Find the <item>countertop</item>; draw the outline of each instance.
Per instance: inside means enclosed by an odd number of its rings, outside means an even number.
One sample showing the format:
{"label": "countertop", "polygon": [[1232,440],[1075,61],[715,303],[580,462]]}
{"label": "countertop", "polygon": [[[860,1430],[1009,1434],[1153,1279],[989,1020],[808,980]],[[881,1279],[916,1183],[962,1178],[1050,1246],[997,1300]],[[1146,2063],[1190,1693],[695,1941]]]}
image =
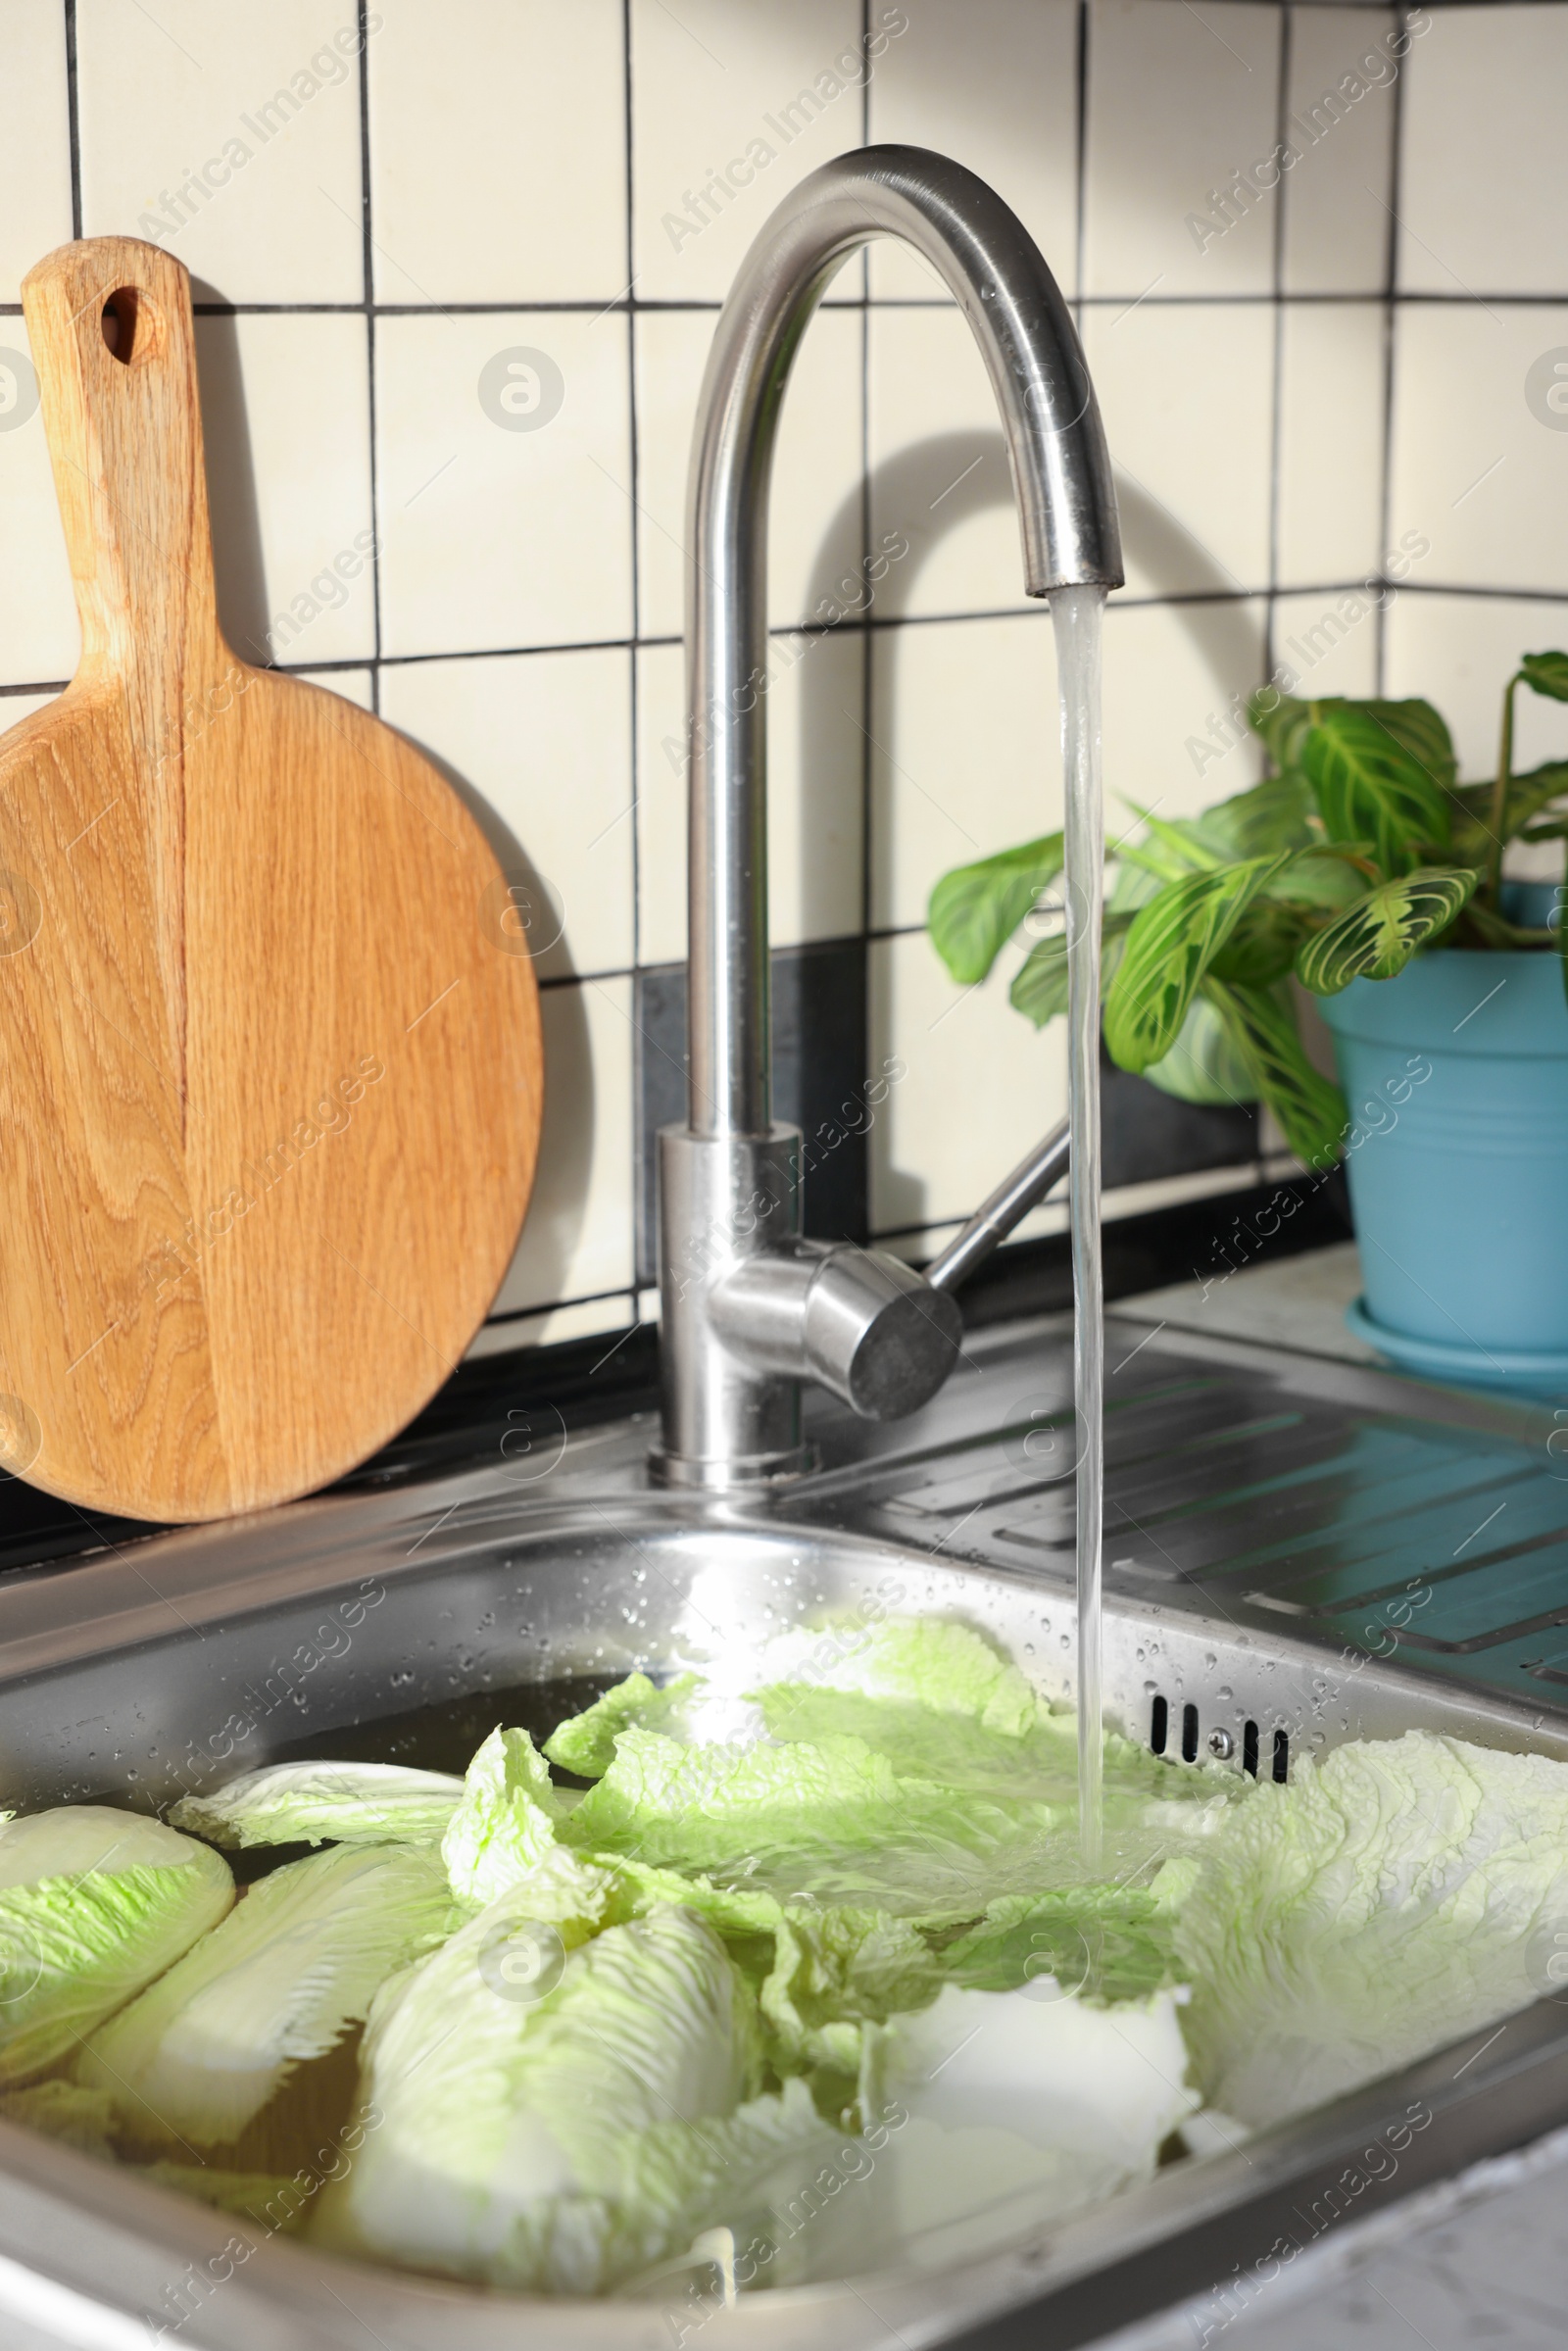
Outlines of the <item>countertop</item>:
{"label": "countertop", "polygon": [[1346,1327],[1345,1312],[1363,1288],[1355,1243],[1344,1242],[1275,1262],[1244,1263],[1232,1272],[1215,1265],[1181,1282],[1115,1301],[1114,1314],[1163,1328],[1168,1326],[1256,1342],[1303,1353],[1376,1365],[1386,1361]]}
{"label": "countertop", "polygon": [[1568,2330],[1568,2236],[1563,2226],[1568,2140],[1566,2128],[1509,2156],[1488,2160],[1360,2225],[1347,2226],[1249,2295],[1215,2293],[1099,2341],[1093,2351],[1196,2351],[1220,2343],[1240,2351],[1559,2351]]}

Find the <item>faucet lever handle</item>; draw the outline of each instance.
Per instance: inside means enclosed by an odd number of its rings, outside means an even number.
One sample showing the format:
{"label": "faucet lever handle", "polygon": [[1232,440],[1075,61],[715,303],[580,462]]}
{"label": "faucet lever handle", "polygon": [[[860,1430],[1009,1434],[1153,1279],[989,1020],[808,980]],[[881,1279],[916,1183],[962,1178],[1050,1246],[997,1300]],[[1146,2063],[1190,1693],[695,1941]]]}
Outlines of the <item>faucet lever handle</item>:
{"label": "faucet lever handle", "polygon": [[926,1402],[946,1381],[956,1359],[962,1333],[961,1315],[955,1301],[931,1291],[922,1276],[891,1254],[850,1244],[796,1239],[787,1246],[735,1261],[711,1290],[710,1307],[713,1327],[732,1353],[757,1370],[818,1383],[844,1399],[860,1417],[881,1421],[905,1416]]}
{"label": "faucet lever handle", "polygon": [[933,1290],[950,1293],[959,1287],[1066,1172],[1069,1162],[1069,1120],[1063,1119],[1001,1183],[959,1232],[927,1267],[925,1278]]}

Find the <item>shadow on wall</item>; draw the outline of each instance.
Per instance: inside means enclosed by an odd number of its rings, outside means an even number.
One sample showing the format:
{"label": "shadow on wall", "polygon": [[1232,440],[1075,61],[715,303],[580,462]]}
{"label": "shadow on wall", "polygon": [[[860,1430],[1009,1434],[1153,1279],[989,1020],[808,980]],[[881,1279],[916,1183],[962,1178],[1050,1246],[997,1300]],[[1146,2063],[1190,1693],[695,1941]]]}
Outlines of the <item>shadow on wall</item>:
{"label": "shadow on wall", "polygon": [[[962,431],[933,436],[901,451],[874,469],[866,490],[852,490],[828,522],[811,584],[810,611],[826,618],[831,608],[868,612],[874,624],[906,617],[922,567],[944,538],[982,512],[1015,506],[1008,455],[1000,431]],[[1234,583],[1180,522],[1137,484],[1118,476],[1117,491],[1126,553],[1159,596],[1212,591],[1219,603],[1182,602],[1170,608],[1213,676],[1220,703],[1255,669],[1256,648],[1246,606],[1234,598]],[[1105,1179],[1107,1188],[1245,1160],[1255,1153],[1255,1115],[1250,1106],[1222,1110],[1180,1102],[1106,1063],[1104,1113]],[[824,924],[827,886],[812,846],[825,837],[832,812],[825,794],[841,787],[845,713],[825,661],[803,669],[799,818],[804,928],[809,933]],[[868,682],[863,772],[871,837],[882,836],[892,821],[893,717],[871,708]],[[924,1178],[878,1157],[875,1185],[888,1231],[919,1227],[931,1212]],[[856,553],[865,511],[877,516],[876,544],[892,532],[908,547],[868,589]],[[850,1091],[890,1052],[891,1040],[869,1036],[869,1011],[862,1008],[863,1058]],[[861,1156],[888,1151],[889,1125],[884,1120],[852,1146]],[[981,845],[980,855],[1011,845],[997,840]],[[862,1198],[869,1192],[869,1167],[862,1167]],[[1107,799],[1116,791],[1116,778],[1106,775]],[[1020,1019],[1020,1053],[1028,1042]]]}
{"label": "shadow on wall", "polygon": [[[231,316],[198,316],[194,325],[218,609],[221,632],[241,659],[261,666],[271,662],[266,581],[253,452],[238,345],[236,319]],[[192,278],[191,293],[194,302],[223,299],[203,280]]]}
{"label": "shadow on wall", "polygon": [[[589,1029],[579,989],[546,987],[541,999],[547,1077],[539,1161],[526,1228],[526,1258],[505,1282],[494,1310],[550,1304],[564,1295],[585,1210],[594,1144],[595,1095]],[[197,318],[197,356],[220,623],[229,644],[247,661],[265,666],[273,659],[252,445],[234,318],[220,315]],[[569,940],[560,926],[561,913],[528,855],[487,800],[429,744],[418,746],[479,824],[513,889],[523,921],[543,928],[537,950],[549,953],[551,977],[572,976]],[[193,278],[193,300],[221,300],[211,286]]]}

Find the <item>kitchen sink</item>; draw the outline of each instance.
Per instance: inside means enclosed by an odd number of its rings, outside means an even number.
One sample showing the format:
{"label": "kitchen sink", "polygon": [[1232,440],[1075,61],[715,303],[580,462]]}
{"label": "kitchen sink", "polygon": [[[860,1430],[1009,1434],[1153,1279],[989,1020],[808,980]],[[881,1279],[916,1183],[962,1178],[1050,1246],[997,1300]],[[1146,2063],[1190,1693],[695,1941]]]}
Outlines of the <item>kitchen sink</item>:
{"label": "kitchen sink", "polygon": [[[330,1494],[277,1512],[126,1543],[67,1572],[44,1568],[0,1586],[0,1789],[22,1809],[87,1798],[152,1806],[280,1756],[338,1753],[457,1770],[498,1720],[543,1732],[598,1686],[683,1655],[750,1645],[801,1619],[925,1611],[957,1616],[996,1637],[1053,1698],[1071,1694],[1073,1664],[1070,1324],[1058,1316],[971,1337],[951,1386],[910,1421],[877,1429],[813,1404],[814,1471],[769,1503],[737,1505],[649,1485],[645,1418],[568,1430],[549,1408],[518,1408],[495,1453],[412,1485]],[[1107,1320],[1105,1702],[1116,1726],[1172,1761],[1285,1778],[1303,1754],[1419,1725],[1568,1761],[1568,1464],[1552,1456],[1549,1412],[1410,1385],[1375,1370]],[[547,2344],[609,2351],[743,2341],[758,2351],[879,2351],[886,2343],[1069,2346],[1212,2287],[1227,2313],[1328,2230],[1568,2119],[1568,2006],[1545,1998],[1508,2023],[1222,2154],[1169,2162],[1148,2185],[1083,2215],[1043,2225],[1022,2204],[983,2262],[930,2242],[902,2270],[714,2301],[539,2302],[347,2264],[214,2212],[10,2125],[0,2126],[0,2308],[25,2341],[127,2348],[163,2339],[208,2351],[318,2351],[374,2341],[390,2351],[487,2351]]]}

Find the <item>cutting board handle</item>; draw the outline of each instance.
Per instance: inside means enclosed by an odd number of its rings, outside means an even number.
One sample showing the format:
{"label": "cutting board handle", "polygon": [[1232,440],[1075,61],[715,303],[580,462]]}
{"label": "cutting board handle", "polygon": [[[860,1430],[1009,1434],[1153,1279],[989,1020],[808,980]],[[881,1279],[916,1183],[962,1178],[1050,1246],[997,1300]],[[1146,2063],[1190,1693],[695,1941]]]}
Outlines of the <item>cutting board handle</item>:
{"label": "cutting board handle", "polygon": [[67,243],[40,261],[23,281],[23,305],[38,372],[42,410],[83,635],[83,672],[134,672],[153,657],[180,695],[225,654],[217,625],[189,279],[185,267],[155,245],[122,236]]}

